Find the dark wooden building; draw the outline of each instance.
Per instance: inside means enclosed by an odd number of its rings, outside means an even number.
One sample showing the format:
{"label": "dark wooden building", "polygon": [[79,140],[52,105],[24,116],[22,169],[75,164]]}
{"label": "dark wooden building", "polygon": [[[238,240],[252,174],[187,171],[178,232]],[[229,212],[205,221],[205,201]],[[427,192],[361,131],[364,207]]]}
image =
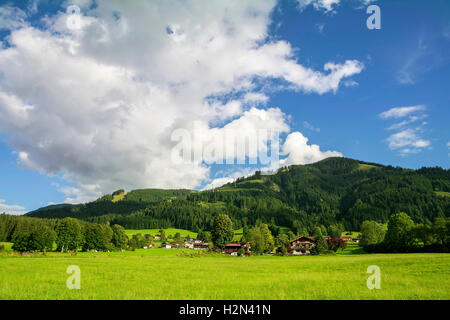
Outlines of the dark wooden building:
{"label": "dark wooden building", "polygon": [[250,254],[250,245],[247,241],[247,243],[230,243],[226,245],[223,251],[223,253],[224,253],[232,255],[237,255],[238,251],[242,248],[244,249],[245,254]]}

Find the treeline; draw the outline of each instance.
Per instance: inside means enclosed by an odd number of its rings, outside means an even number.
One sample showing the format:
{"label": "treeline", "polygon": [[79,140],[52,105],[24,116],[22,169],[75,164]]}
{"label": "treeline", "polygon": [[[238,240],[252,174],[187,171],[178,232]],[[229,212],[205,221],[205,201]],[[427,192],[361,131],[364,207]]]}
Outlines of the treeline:
{"label": "treeline", "polygon": [[56,219],[41,219],[26,217],[21,217],[2,214],[0,217],[0,242],[13,242],[12,250],[23,252],[33,252],[35,251],[44,252],[55,250],[62,252],[72,251],[77,252],[78,250],[87,251],[91,250],[102,251],[122,250],[127,248],[130,243],[123,227],[118,225],[100,224],[91,223],[72,218]]}
{"label": "treeline", "polygon": [[389,253],[402,252],[450,252],[450,219],[436,218],[434,222],[429,224],[414,224],[413,220],[405,213],[401,212],[391,216],[387,225],[387,230],[385,230],[375,221],[364,221],[361,227],[361,236],[360,245],[368,252],[385,252]]}
{"label": "treeline", "polygon": [[215,190],[196,192],[185,190],[160,190],[156,189],[136,190],[126,194],[123,200],[112,203],[113,195],[108,195],[96,201],[82,205],[31,212],[30,216],[49,218],[75,217],[90,222],[102,224],[118,224],[130,229],[159,228],[175,227],[194,231],[203,230],[211,230],[214,217],[221,212],[227,213],[236,228],[256,226],[256,222],[287,227],[295,231],[299,225],[310,234],[314,231],[315,226],[323,225],[328,232],[332,225],[343,225],[345,230],[358,230],[364,220],[371,220],[385,224],[393,213],[404,212],[410,216],[415,223],[429,224],[439,217],[444,218],[450,215],[450,171],[439,168],[424,168],[417,170],[397,168],[342,158],[329,158],[314,164],[285,167],[273,175],[262,175],[260,171],[250,178],[242,178]]}

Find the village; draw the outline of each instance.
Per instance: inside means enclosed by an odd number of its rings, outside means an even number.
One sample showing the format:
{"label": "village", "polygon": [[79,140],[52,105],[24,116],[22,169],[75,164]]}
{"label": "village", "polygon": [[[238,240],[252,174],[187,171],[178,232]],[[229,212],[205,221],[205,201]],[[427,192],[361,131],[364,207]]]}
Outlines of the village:
{"label": "village", "polygon": [[[160,248],[171,249],[181,249],[204,250],[212,249],[212,244],[201,240],[190,237],[181,237],[174,241],[165,240],[161,242]],[[289,241],[289,245],[287,248],[288,255],[295,256],[299,256],[310,255],[313,249],[317,246],[317,242],[313,236],[300,236]],[[221,252],[233,256],[239,256],[237,255],[247,256],[252,254],[250,242],[243,242],[236,240],[225,245]],[[324,238],[327,243],[330,247],[332,242],[345,243],[350,242],[355,243],[359,243],[360,238],[358,237],[343,236],[337,239],[326,235]],[[154,236],[149,235],[156,240],[161,241],[161,234],[157,234]],[[157,247],[153,243],[142,247],[144,249]]]}

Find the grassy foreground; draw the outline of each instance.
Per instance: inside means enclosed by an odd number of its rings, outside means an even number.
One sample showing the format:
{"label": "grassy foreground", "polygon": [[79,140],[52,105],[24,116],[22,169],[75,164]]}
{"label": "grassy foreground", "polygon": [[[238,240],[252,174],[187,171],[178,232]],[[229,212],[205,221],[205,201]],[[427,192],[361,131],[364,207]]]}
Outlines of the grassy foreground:
{"label": "grassy foreground", "polygon": [[[157,249],[140,250],[133,252],[91,253],[80,253],[76,256],[66,254],[52,253],[48,255],[23,256],[10,254],[0,254],[0,299],[295,299],[450,299],[450,254],[348,254],[332,256],[284,257],[271,256],[249,257],[233,257],[222,255],[199,255],[191,250]],[[66,272],[68,265],[78,265],[81,270],[81,290],[70,290],[66,288],[66,281],[69,276]],[[369,290],[366,286],[366,281],[369,275],[366,271],[369,265],[378,265],[381,269],[381,290]],[[179,255],[184,251],[189,255]]]}

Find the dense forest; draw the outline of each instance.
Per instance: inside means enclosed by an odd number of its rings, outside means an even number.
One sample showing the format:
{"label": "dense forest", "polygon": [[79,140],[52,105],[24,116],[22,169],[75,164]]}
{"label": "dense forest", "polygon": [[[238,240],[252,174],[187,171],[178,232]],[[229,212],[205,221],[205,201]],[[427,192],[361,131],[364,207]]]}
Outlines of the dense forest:
{"label": "dense forest", "polygon": [[89,203],[72,206],[55,206],[43,208],[26,214],[31,217],[50,218],[73,217],[90,222],[116,224],[133,229],[176,227],[195,231],[202,230],[210,230],[213,219],[218,213],[226,213],[231,219],[235,228],[255,225],[261,222],[271,225],[286,227],[299,231],[299,229],[311,230],[314,226],[322,225],[328,228],[333,225],[343,225],[346,230],[359,230],[361,223],[366,220],[372,220],[381,223],[386,223],[391,215],[400,212],[406,212],[416,223],[430,224],[438,217],[448,217],[450,213],[450,171],[438,167],[413,170],[364,162],[345,158],[329,158],[314,164],[289,166],[280,168],[276,174],[268,175],[256,172],[253,176],[239,179],[216,189],[207,191],[146,189],[127,192],[120,190]]}

